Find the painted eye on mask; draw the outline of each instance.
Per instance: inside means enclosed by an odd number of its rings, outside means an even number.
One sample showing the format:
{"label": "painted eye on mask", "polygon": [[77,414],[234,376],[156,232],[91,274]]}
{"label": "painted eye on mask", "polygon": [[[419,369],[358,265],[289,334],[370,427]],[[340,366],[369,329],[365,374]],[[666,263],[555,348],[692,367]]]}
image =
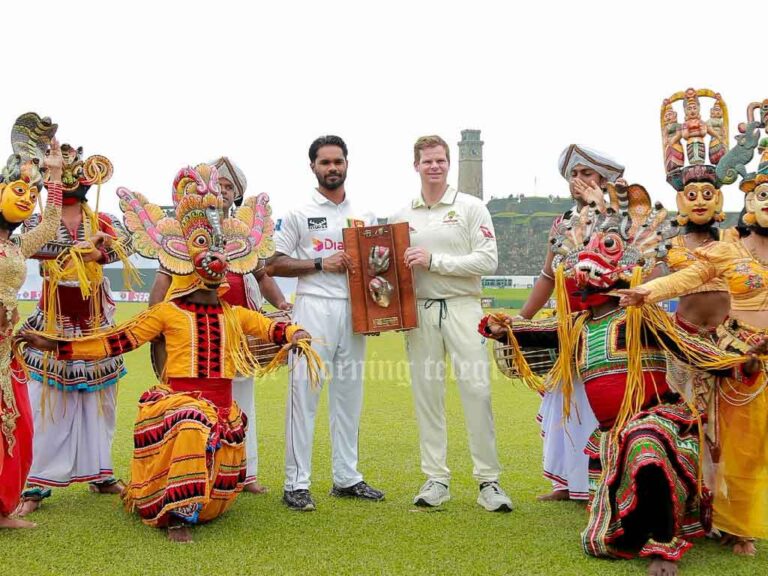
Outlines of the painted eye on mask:
{"label": "painted eye on mask", "polygon": [[602,243],[603,250],[610,255],[615,255],[621,251],[621,239],[615,234],[608,234],[603,238]]}
{"label": "painted eye on mask", "polygon": [[19,186],[17,186],[12,189],[15,194],[20,197],[24,196],[26,191],[23,187]]}
{"label": "painted eye on mask", "polygon": [[696,190],[690,190],[686,192],[686,196],[687,200],[691,201],[695,201],[696,200],[698,195],[698,191]]}
{"label": "painted eye on mask", "polygon": [[758,191],[756,195],[756,200],[760,201],[761,202],[768,200],[768,190],[763,189],[765,190]]}
{"label": "painted eye on mask", "polygon": [[707,201],[712,200],[714,197],[714,190],[707,188],[702,190],[702,198]]}
{"label": "painted eye on mask", "polygon": [[199,247],[206,247],[208,244],[208,238],[204,235],[199,235],[193,238],[193,244]]}

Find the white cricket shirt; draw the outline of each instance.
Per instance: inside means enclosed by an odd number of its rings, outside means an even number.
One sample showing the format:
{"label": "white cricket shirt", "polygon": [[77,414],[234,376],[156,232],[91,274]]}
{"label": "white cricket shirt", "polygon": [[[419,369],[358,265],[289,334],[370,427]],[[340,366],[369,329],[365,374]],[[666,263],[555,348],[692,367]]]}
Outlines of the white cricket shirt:
{"label": "white cricket shirt", "polygon": [[421,195],[391,217],[390,223],[409,222],[411,245],[424,248],[433,254],[430,269],[414,268],[414,280],[417,299],[439,299],[466,296],[481,297],[481,276],[494,274],[498,264],[497,246],[491,215],[481,200],[448,187],[440,201],[430,208],[426,204]]}
{"label": "white cricket shirt", "polygon": [[[344,201],[337,205],[315,190],[308,202],[292,209],[276,221],[274,238],[277,252],[301,259],[314,259],[318,257],[327,257],[344,249],[342,233],[343,228],[359,225],[369,226],[377,223],[373,213],[356,210],[352,205],[347,194]],[[346,274],[317,271],[299,276],[296,295],[311,295],[332,298],[347,299],[349,294]]]}

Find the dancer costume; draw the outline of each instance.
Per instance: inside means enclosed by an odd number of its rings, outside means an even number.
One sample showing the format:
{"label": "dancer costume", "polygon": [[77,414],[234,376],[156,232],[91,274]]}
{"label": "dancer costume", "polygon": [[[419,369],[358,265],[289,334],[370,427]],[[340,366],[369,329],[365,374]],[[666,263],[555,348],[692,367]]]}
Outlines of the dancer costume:
{"label": "dancer costume", "polygon": [[123,495],[127,508],[136,510],[144,523],[160,528],[179,521],[192,524],[212,520],[227,510],[241,490],[245,479],[245,433],[248,421],[232,398],[232,379],[236,372],[251,373],[257,368],[248,349],[246,334],[281,345],[289,342],[300,327],[270,320],[256,312],[221,302],[211,305],[194,304],[184,297],[202,289],[224,291],[227,268],[245,275],[258,264],[258,251],[262,236],[259,206],[248,202],[231,218],[220,219],[221,200],[216,169],[206,165],[181,170],[174,181],[175,217],[166,217],[160,207],[147,202],[143,196],[121,187],[118,191],[128,227],[142,256],[158,258],[164,268],[175,274],[166,302],[157,304],[125,324],[96,335],[59,342],[57,355],[61,359],[96,359],[120,355],[162,335],[165,340],[167,355],[163,382],[141,395],[134,431],[134,451],[131,463],[131,481]]}
{"label": "dancer costume", "polygon": [[[718,423],[720,462],[717,468],[714,507],[714,526],[727,533],[746,538],[768,538],[768,444],[764,441],[768,434],[768,394],[764,378],[759,385],[750,386],[731,379],[722,379],[714,399]],[[695,250],[696,261],[687,268],[669,276],[657,279],[642,287],[650,291],[645,301],[652,303],[672,298],[718,279],[726,283],[732,299],[731,310],[740,312],[768,310],[768,264],[757,259],[737,234],[729,234],[724,240]],[[760,128],[768,121],[768,100],[751,104],[748,108],[748,120],[736,146],[722,159],[718,168],[727,184],[736,180],[736,173],[742,173],[741,190],[746,193],[746,221],[752,234],[768,235],[768,221],[765,209],[768,205],[768,153],[765,140],[759,143]],[[730,319],[717,329],[718,344],[723,348],[743,353],[760,337],[768,335],[768,329],[749,325],[740,320]],[[747,173],[744,165],[759,144],[764,150],[756,173]],[[748,158],[737,156],[744,148],[750,153]],[[760,118],[754,120],[753,113],[759,110]]]}
{"label": "dancer costume", "polygon": [[[520,349],[559,346],[560,354],[550,378],[560,382],[565,394],[564,409],[567,415],[574,374],[581,374],[589,402],[600,424],[585,450],[590,457],[591,498],[589,522],[581,537],[584,550],[590,555],[618,558],[655,556],[676,562],[691,545],[688,539],[705,534],[703,490],[699,481],[699,418],[695,411],[668,388],[665,377],[666,353],[672,353],[721,374],[739,373],[736,367],[748,358],[726,354],[712,344],[677,329],[668,316],[655,306],[627,311],[616,308],[598,318],[589,311],[571,315],[565,304],[568,298],[560,297],[558,317],[542,321],[515,321],[508,336],[511,344],[507,358],[529,381],[533,376]],[[647,194],[641,186],[608,186],[611,207],[603,214],[588,206],[560,225],[554,242],[557,296],[564,296],[566,276],[575,280],[581,299],[591,307],[616,301],[606,293],[630,283],[638,284],[665,252],[664,241],[676,233],[659,204],[652,208]],[[479,327],[487,335],[488,318]]]}
{"label": "dancer costume", "polygon": [[[17,294],[26,279],[26,259],[35,254],[43,245],[56,237],[61,216],[61,183],[51,183],[48,187],[48,198],[40,225],[31,231],[0,241],[0,304],[5,316],[0,322],[4,329],[0,333],[0,464],[0,516],[8,516],[16,509],[32,462],[33,418],[27,388],[27,380],[23,364],[17,352],[12,349],[12,331],[18,319]],[[43,182],[41,168],[46,148],[58,127],[47,118],[40,118],[36,113],[27,113],[17,119],[12,130],[12,142],[13,152],[0,178],[0,226],[12,231],[33,213]]]}
{"label": "dancer costume", "polygon": [[[35,434],[32,465],[24,497],[37,500],[50,496],[52,487],[64,487],[74,482],[92,482],[102,486],[114,484],[111,449],[115,429],[117,382],[126,372],[120,356],[97,361],[60,360],[29,346],[24,349],[24,358],[29,370],[29,393],[34,415]],[[82,160],[82,149],[63,144],[61,149],[64,162],[62,180],[64,205],[79,205],[83,218],[76,229],[69,229],[62,221],[55,239],[45,244],[33,257],[41,262],[41,275],[44,280],[42,296],[34,312],[24,323],[23,330],[36,330],[63,337],[75,337],[113,326],[115,306],[111,296],[109,282],[103,272],[103,265],[122,261],[126,277],[136,278],[134,268],[128,259],[131,249],[129,236],[115,216],[91,210],[85,196],[92,185],[100,186],[112,177],[112,164],[106,157],[95,155]],[[102,235],[109,239],[97,243],[101,256],[98,261],[84,262],[80,256],[84,250],[75,244],[89,241]],[[40,217],[34,216],[25,223],[25,233],[40,225]]]}
{"label": "dancer costume", "polygon": [[[544,392],[537,419],[540,423],[543,442],[543,474],[552,482],[554,491],[567,490],[571,500],[587,500],[589,496],[588,458],[584,451],[586,444],[597,425],[597,421],[588,402],[582,381],[577,377],[573,383],[569,418],[565,418],[563,412],[563,392],[561,386],[555,386]],[[582,145],[570,144],[561,154],[558,167],[563,178],[568,182],[572,169],[578,164],[594,170],[610,183],[623,176],[624,166],[602,153]],[[575,207],[553,222],[550,238],[554,237],[558,225],[579,209]],[[571,308],[576,311],[581,305],[578,298],[572,298]]]}

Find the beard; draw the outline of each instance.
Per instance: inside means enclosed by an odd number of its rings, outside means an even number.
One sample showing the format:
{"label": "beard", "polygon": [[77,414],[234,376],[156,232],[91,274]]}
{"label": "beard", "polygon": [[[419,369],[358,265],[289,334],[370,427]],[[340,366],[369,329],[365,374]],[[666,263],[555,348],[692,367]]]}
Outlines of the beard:
{"label": "beard", "polygon": [[[335,190],[339,188],[344,184],[346,177],[346,172],[335,172],[325,175],[327,176],[322,176],[316,173],[316,177],[319,185],[324,188],[328,190]],[[329,181],[331,176],[335,176],[338,178],[334,181]]]}

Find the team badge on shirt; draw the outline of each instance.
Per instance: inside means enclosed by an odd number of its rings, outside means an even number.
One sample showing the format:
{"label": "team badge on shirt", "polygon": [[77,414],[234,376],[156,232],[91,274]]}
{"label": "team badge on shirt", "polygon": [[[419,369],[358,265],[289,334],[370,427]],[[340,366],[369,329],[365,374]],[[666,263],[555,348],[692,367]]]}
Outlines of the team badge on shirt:
{"label": "team badge on shirt", "polygon": [[482,225],[478,227],[485,238],[490,238],[490,239],[494,238],[494,236],[492,232],[487,226]]}
{"label": "team badge on shirt", "polygon": [[311,217],[307,219],[308,230],[313,231],[321,230],[325,230],[328,228],[327,219],[326,217]]}
{"label": "team badge on shirt", "polygon": [[451,210],[444,216],[443,220],[443,224],[457,224],[459,221],[458,214],[455,210]]}

